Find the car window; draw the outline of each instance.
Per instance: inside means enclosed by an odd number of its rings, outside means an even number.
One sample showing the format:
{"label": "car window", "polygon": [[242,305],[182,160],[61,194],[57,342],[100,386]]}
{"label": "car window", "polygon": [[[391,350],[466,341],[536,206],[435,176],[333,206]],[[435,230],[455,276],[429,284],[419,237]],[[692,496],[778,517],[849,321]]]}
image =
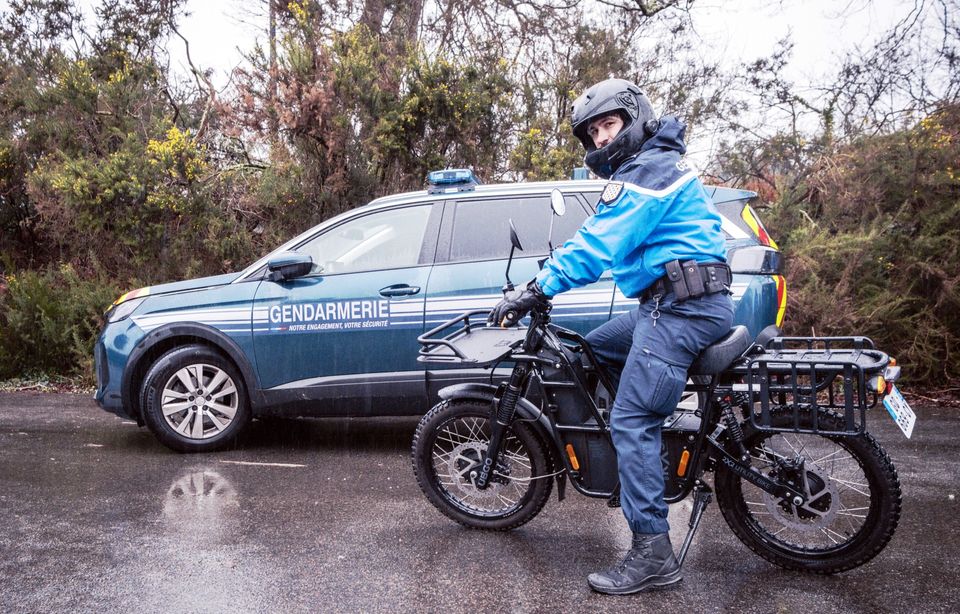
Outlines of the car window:
{"label": "car window", "polygon": [[588,204],[592,211],[595,211],[599,202],[600,197],[602,193],[598,191],[592,191],[590,192],[581,192],[580,195],[587,204]]}
{"label": "car window", "polygon": [[388,268],[398,268],[418,265],[421,249],[431,213],[431,205],[421,205],[376,212],[351,220],[339,225],[298,247],[295,251],[311,255],[314,263],[314,273],[327,274],[351,273]]}
{"label": "car window", "polygon": [[[522,256],[546,255],[548,251],[548,237],[551,215],[549,196],[461,200],[456,203],[449,258],[452,262],[506,258],[510,253],[509,220],[512,219],[524,249]],[[579,229],[586,217],[586,213],[577,198],[572,195],[566,195],[566,215],[554,219],[553,244],[558,247]]]}

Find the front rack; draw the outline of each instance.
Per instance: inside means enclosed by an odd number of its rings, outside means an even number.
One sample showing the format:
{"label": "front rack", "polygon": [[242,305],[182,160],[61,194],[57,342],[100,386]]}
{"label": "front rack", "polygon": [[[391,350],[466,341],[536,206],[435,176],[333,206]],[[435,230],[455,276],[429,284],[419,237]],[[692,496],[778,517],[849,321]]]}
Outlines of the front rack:
{"label": "front rack", "polygon": [[[491,327],[486,326],[486,316],[490,310],[472,310],[464,313],[443,323],[419,336],[417,340],[421,347],[418,358],[418,362],[457,364],[468,363],[472,366],[486,366],[499,361],[522,344],[527,332],[526,328],[513,327],[509,328]],[[483,314],[482,323],[476,323],[476,316]],[[475,318],[474,322],[470,321],[471,315]]]}
{"label": "front rack", "polygon": [[[865,337],[784,337],[771,340],[763,353],[751,357],[746,367],[746,388],[750,393],[751,402],[747,404],[751,424],[760,431],[847,435],[856,435],[865,432],[865,410],[876,405],[880,395],[868,387],[869,378],[882,373],[889,361],[887,354],[876,349],[872,341]],[[825,419],[826,411],[836,417]]]}

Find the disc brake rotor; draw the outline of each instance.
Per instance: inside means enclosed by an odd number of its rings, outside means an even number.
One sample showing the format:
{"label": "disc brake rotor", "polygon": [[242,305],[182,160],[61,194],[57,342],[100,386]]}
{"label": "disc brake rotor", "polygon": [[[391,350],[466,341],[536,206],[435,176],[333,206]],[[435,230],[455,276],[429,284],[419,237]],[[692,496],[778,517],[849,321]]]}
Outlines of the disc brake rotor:
{"label": "disc brake rotor", "polygon": [[797,506],[790,501],[762,492],[762,498],[768,512],[781,525],[800,532],[817,532],[832,526],[838,510],[841,506],[838,491],[824,470],[808,462],[804,467],[805,479],[801,479],[799,469],[786,469],[787,473],[792,475],[793,488],[804,493],[804,505]]}
{"label": "disc brake rotor", "polygon": [[[483,456],[486,450],[487,444],[476,441],[462,443],[453,448],[446,462],[449,475],[454,477],[454,488],[463,495],[477,499],[495,499],[508,481],[495,474],[485,489],[481,490],[476,487],[471,473],[475,472],[479,473]],[[504,468],[498,462],[497,470],[500,474]]]}

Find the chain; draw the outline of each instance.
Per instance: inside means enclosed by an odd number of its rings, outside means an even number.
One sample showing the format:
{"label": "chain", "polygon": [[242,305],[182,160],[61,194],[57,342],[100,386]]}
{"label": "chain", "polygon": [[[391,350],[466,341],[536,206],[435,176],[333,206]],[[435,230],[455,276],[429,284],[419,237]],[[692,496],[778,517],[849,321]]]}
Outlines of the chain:
{"label": "chain", "polygon": [[661,294],[656,294],[653,298],[655,302],[653,310],[651,313],[651,317],[653,321],[653,326],[656,327],[657,321],[661,316],[661,313],[659,309],[660,303],[662,296]]}

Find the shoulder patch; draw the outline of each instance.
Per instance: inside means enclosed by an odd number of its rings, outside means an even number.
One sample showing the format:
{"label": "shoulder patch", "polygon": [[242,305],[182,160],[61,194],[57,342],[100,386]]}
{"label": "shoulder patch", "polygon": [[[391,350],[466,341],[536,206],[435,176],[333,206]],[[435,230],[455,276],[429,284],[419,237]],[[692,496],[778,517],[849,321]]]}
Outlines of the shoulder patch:
{"label": "shoulder patch", "polygon": [[623,182],[609,182],[604,189],[599,200],[603,203],[608,205],[615,201],[620,195],[623,189]]}

